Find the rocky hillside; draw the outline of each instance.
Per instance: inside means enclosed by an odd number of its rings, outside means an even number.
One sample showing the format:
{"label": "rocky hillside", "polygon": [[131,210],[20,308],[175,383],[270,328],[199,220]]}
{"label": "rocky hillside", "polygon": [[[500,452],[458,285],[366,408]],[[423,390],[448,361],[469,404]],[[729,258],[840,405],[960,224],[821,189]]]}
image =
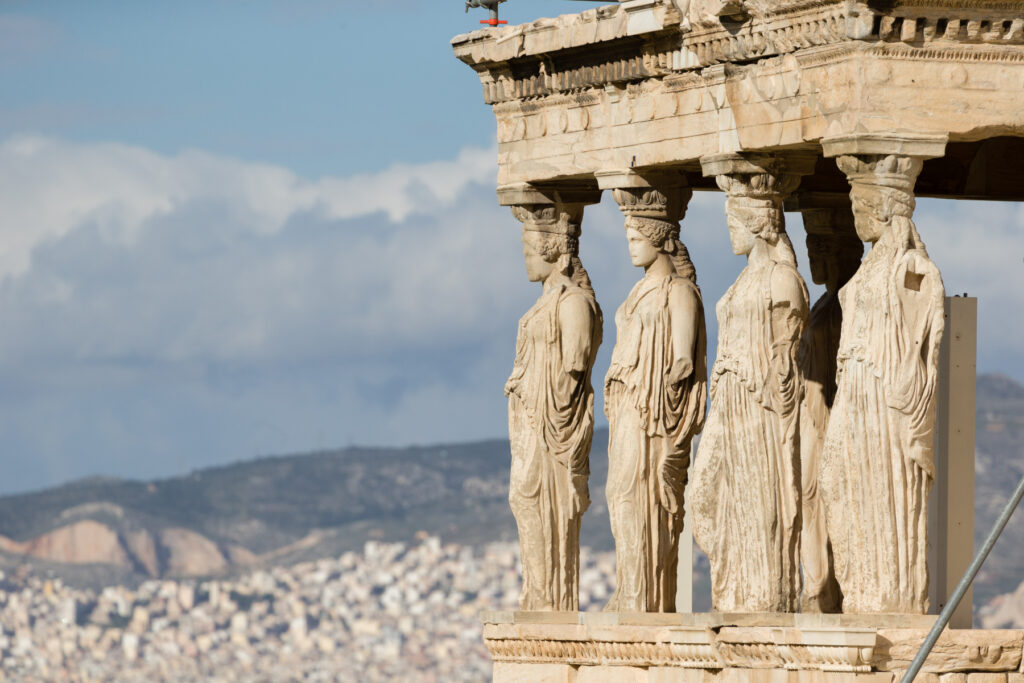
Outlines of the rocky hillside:
{"label": "rocky hillside", "polygon": [[219,574],[236,566],[294,561],[360,548],[366,539],[410,540],[419,532],[467,542],[514,538],[514,527],[505,502],[508,455],[507,442],[497,441],[450,446],[402,449],[356,449],[268,458],[199,471],[184,477],[148,482],[90,479],[39,492],[0,498],[0,547],[9,562],[25,556],[49,562],[83,565],[101,564],[141,577]]}
{"label": "rocky hillside", "polygon": [[[976,449],[975,546],[979,547],[1024,474],[1024,386],[1003,376],[987,375],[979,378]],[[1024,626],[1024,509],[1017,509],[975,583],[975,605],[981,608],[978,615],[982,624],[988,627],[1007,626]],[[991,618],[994,610],[1003,615],[996,619]]]}
{"label": "rocky hillside", "polygon": [[[80,584],[137,582],[149,577],[226,574],[250,566],[285,564],[327,557],[362,548],[365,540],[412,541],[429,535],[468,545],[515,540],[515,525],[506,501],[509,457],[507,441],[497,440],[467,444],[396,449],[350,449],[261,459],[199,471],[184,477],[146,482],[94,478],[39,492],[0,498],[0,569],[30,562]],[[981,540],[1024,471],[1024,386],[1004,377],[988,375],[978,379],[977,538]],[[1015,591],[1024,577],[1024,515],[1022,511],[1011,523],[976,585],[976,605]],[[607,432],[600,429],[595,435],[592,462],[592,506],[584,519],[583,542],[598,551],[611,550],[612,545],[603,493],[607,467]]]}

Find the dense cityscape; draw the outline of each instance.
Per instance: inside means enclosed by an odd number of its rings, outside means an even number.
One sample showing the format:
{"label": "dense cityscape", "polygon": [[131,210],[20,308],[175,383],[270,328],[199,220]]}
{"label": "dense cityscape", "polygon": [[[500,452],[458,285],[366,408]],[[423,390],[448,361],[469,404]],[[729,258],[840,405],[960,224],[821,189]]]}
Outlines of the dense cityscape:
{"label": "dense cityscape", "polygon": [[[363,552],[291,566],[256,570],[231,579],[203,581],[147,581],[134,590],[117,586],[97,592],[79,589],[33,574],[3,577],[0,616],[3,679],[25,681],[147,681],[151,680],[272,681],[299,678],[312,681],[478,681],[490,677],[490,660],[480,636],[479,612],[486,609],[515,608],[519,589],[518,548],[512,544],[493,544],[479,551],[427,537],[418,544],[367,542]],[[614,554],[584,552],[581,561],[581,609],[598,609],[610,595],[614,577]]]}

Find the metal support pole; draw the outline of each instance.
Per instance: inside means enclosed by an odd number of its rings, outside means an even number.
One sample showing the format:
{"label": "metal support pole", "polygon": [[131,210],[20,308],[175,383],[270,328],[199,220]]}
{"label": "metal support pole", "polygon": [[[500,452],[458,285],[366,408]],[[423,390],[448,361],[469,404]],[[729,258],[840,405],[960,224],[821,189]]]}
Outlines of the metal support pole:
{"label": "metal support pole", "polygon": [[1024,479],[1022,479],[1012,497],[1007,503],[986,540],[957,586],[901,681],[901,683],[912,683],[947,624],[954,611],[967,591],[1013,513],[1024,495]]}

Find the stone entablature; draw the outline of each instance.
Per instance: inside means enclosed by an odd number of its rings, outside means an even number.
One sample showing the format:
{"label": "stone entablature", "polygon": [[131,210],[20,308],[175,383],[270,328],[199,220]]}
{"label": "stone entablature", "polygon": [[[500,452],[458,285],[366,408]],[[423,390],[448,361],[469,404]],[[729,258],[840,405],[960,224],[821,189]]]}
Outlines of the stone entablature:
{"label": "stone entablature", "polygon": [[457,56],[484,76],[485,100],[488,104],[591,86],[696,69],[720,63],[749,61],[784,54],[811,47],[851,41],[942,47],[987,45],[1000,46],[1024,44],[1024,23],[1019,2],[961,2],[938,0],[894,2],[885,11],[871,7],[872,3],[843,0],[809,0],[773,3],[743,23],[686,21],[678,8],[666,0],[630,0],[625,3],[496,30],[484,29],[455,37],[452,42]]}
{"label": "stone entablature", "polygon": [[[483,637],[495,663],[495,680],[567,680],[551,667],[565,667],[582,680],[587,676],[605,676],[593,680],[684,680],[684,670],[703,672],[705,679],[727,679],[746,670],[745,681],[755,670],[775,681],[798,681],[809,672],[839,672],[872,676],[872,681],[892,680],[908,667],[934,621],[934,616],[888,615],[758,614],[656,614],[496,612],[484,614]],[[988,682],[1007,681],[1007,675],[1020,676],[1024,632],[1012,630],[947,630],[921,669],[926,674],[989,674]]]}
{"label": "stone entablature", "polygon": [[[952,146],[965,145],[947,162],[960,164],[953,173],[926,164],[918,194],[1018,199],[1024,190],[989,192],[985,188],[997,181],[988,177],[968,182],[958,178],[992,165],[978,156],[991,154],[978,141],[1000,136],[1024,136],[1024,2],[888,2],[885,11],[854,2],[784,2],[740,25],[708,27],[692,22],[688,33],[677,8],[665,0],[633,0],[620,4],[514,27],[476,32],[453,39],[455,54],[477,71],[496,117],[499,148],[499,184],[588,178],[609,169],[673,167],[695,172],[689,183],[696,189],[711,189],[713,184],[700,178],[699,158],[718,154],[802,148],[820,152],[821,139],[852,134],[903,131],[947,136]],[[816,179],[802,189],[841,190],[839,182],[827,187]]]}

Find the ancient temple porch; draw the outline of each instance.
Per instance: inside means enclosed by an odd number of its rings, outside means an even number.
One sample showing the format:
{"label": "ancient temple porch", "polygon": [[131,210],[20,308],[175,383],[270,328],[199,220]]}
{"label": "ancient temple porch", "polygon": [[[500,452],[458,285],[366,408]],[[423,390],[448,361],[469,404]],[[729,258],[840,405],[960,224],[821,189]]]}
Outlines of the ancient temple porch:
{"label": "ancient temple porch", "polygon": [[[724,190],[731,198],[751,196],[803,213],[805,224],[819,216],[852,222],[851,190],[886,182],[906,185],[909,196],[1024,201],[1024,1],[1016,0],[796,0],[732,2],[743,10],[719,17],[711,0],[630,0],[577,14],[465,34],[452,40],[455,55],[477,73],[497,122],[499,203],[537,213],[542,207],[567,216],[586,240],[584,207],[599,202],[603,191],[612,191],[628,217],[630,208],[621,198],[650,190],[686,201],[693,190]],[[858,678],[880,683],[899,680],[935,622],[935,616],[900,614],[648,614],[553,612],[485,613],[484,634],[499,681],[695,681],[701,680],[848,681]],[[946,630],[918,680],[976,683],[1024,682],[1024,631]],[[946,404],[940,402],[936,441],[942,476],[959,466],[959,483],[973,467],[973,406],[950,400],[949,372],[961,383],[973,376],[973,345],[945,346]],[[956,491],[939,476],[931,500],[943,525],[930,531],[939,554],[932,559],[933,609],[969,562],[971,534],[957,527]],[[947,303],[947,327],[962,335],[973,308]],[[969,440],[956,414],[971,415]],[[658,218],[679,221],[679,207]],[[953,308],[967,317],[948,323]],[[969,625],[969,610],[953,623]]]}

